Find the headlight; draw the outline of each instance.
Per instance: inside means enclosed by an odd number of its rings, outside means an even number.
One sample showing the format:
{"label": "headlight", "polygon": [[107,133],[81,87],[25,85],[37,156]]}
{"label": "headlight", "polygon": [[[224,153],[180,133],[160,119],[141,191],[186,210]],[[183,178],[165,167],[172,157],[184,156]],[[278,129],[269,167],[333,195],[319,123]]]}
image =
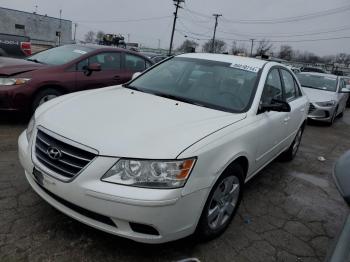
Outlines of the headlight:
{"label": "headlight", "polygon": [[336,101],[332,100],[330,101],[320,102],[316,102],[317,105],[323,107],[327,107],[334,106],[336,103]]}
{"label": "headlight", "polygon": [[27,140],[29,141],[32,135],[35,125],[35,119],[34,115],[33,115],[29,122],[28,126],[27,127],[26,132]]}
{"label": "headlight", "polygon": [[149,160],[127,159],[121,159],[102,177],[102,181],[138,187],[155,188],[178,188],[184,186],[188,178],[195,163],[196,159],[192,158],[193,159],[175,160]]}
{"label": "headlight", "polygon": [[0,78],[0,85],[7,85],[5,86],[14,85],[19,85],[24,84],[30,80],[29,78]]}

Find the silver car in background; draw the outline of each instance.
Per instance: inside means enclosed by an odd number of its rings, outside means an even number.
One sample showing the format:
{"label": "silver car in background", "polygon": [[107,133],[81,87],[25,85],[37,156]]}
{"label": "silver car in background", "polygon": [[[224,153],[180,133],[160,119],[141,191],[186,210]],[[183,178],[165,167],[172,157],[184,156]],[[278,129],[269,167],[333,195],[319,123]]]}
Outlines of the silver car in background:
{"label": "silver car in background", "polygon": [[343,77],[338,76],[330,74],[307,72],[303,72],[297,75],[303,89],[310,101],[310,106],[308,114],[308,118],[313,120],[322,121],[326,122],[332,125],[337,116],[342,116],[345,110],[350,91],[349,86],[347,86],[345,81]]}

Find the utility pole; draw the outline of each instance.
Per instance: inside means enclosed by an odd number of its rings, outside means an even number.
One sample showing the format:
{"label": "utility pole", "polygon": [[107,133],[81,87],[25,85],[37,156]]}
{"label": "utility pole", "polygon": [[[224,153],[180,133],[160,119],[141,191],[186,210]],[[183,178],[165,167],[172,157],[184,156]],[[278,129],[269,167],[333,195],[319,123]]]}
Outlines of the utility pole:
{"label": "utility pole", "polygon": [[73,39],[75,43],[76,37],[76,31],[78,24],[76,23],[74,23],[74,38]]}
{"label": "utility pole", "polygon": [[160,50],[161,42],[160,38],[159,40],[158,38],[158,50]]}
{"label": "utility pole", "polygon": [[58,46],[62,45],[61,44],[61,26],[62,18],[61,20],[62,14],[62,9],[60,9],[59,12],[60,13],[59,24],[58,39]]}
{"label": "utility pole", "polygon": [[168,55],[170,56],[172,52],[173,40],[175,29],[177,17],[178,9],[183,7],[180,6],[181,1],[182,2],[185,2],[185,0],[173,0],[174,2],[175,7],[176,5],[176,9],[174,13],[174,19],[173,24],[171,37],[169,50]]}
{"label": "utility pole", "polygon": [[253,47],[255,39],[250,39],[251,41],[251,50],[250,55],[252,58],[253,51]]}
{"label": "utility pole", "polygon": [[218,17],[222,16],[222,14],[213,14],[214,17],[215,15],[215,21],[214,32],[213,36],[212,45],[211,52],[214,53],[215,51],[215,43],[216,29],[218,25]]}
{"label": "utility pole", "polygon": [[128,43],[130,43],[130,33],[127,34],[128,39]]}

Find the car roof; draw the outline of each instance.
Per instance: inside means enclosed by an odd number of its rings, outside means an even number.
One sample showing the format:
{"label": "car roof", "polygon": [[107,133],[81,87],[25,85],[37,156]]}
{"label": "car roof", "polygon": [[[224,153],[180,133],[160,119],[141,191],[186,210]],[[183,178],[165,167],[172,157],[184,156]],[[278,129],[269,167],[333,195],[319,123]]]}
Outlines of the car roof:
{"label": "car roof", "polygon": [[338,76],[333,74],[322,73],[314,72],[302,72],[299,74],[305,74],[318,76],[322,76],[336,79],[338,78]]}
{"label": "car roof", "polygon": [[149,62],[154,63],[153,61],[143,54],[142,53],[133,51],[128,49],[116,47],[114,46],[107,46],[95,44],[70,44],[66,46],[73,46],[77,48],[82,47],[90,48],[91,50],[91,52],[93,52],[97,50],[102,51],[117,51],[124,52],[141,56],[149,61]]}
{"label": "car roof", "polygon": [[66,46],[73,46],[78,48],[80,47],[84,47],[89,48],[93,50],[105,49],[108,50],[125,50],[127,49],[111,46],[107,46],[95,44],[70,44]]}
{"label": "car roof", "polygon": [[254,58],[238,56],[223,54],[200,53],[199,53],[186,53],[188,54],[183,54],[176,56],[178,57],[191,58],[208,60],[222,62],[234,64],[240,64],[255,67],[261,68],[267,63],[275,63],[273,62],[269,62],[262,60]]}

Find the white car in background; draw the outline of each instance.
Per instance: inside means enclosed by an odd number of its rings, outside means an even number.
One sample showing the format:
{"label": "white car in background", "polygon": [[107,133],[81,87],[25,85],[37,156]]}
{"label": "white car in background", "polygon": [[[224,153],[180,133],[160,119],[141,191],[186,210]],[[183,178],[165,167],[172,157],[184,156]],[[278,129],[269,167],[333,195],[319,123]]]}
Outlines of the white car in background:
{"label": "white car in background", "polygon": [[309,98],[310,102],[310,107],[308,113],[308,118],[314,120],[327,122],[331,125],[333,124],[337,116],[342,116],[345,110],[350,90],[347,86],[344,78],[343,77],[330,74],[319,73],[305,72],[297,75],[298,78],[304,91]]}
{"label": "white car in background", "polygon": [[250,179],[269,163],[282,153],[289,161],[296,155],[305,125],[309,104],[294,75],[287,67],[277,63],[248,58],[214,54],[183,54],[160,63],[140,75],[124,86],[116,86],[66,95],[50,101],[38,108],[27,129],[19,138],[19,157],[29,184],[47,202],[64,213],[86,224],[107,232],[142,242],[159,243],[175,240],[195,233],[203,239],[210,239],[219,235],[227,228],[240,203],[245,182]]}

